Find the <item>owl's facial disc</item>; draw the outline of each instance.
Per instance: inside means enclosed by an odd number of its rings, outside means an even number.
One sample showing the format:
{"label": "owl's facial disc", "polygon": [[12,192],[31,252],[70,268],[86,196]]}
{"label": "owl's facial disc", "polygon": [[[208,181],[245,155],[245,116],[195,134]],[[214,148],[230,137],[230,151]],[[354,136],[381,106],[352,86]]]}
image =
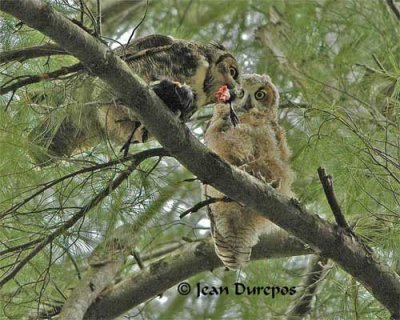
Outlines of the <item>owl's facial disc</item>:
{"label": "owl's facial disc", "polygon": [[[206,79],[206,88],[215,94],[223,85],[228,87],[231,98],[229,102],[233,102],[238,95],[239,95],[241,90],[240,85],[240,73],[239,68],[235,59],[231,54],[225,53],[220,56],[217,60],[215,64],[212,68],[210,75],[208,79]],[[216,102],[215,100],[210,102]]]}

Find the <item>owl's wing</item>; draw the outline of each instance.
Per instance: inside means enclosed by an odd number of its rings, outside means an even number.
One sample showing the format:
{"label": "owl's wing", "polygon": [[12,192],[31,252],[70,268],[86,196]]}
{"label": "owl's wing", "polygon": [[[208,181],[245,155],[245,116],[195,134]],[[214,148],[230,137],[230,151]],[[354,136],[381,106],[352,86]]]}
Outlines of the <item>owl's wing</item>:
{"label": "owl's wing", "polygon": [[121,46],[115,49],[114,52],[122,57],[125,61],[129,62],[142,56],[149,53],[151,51],[155,51],[155,52],[169,48],[176,40],[169,36],[159,35],[151,35],[146,37],[134,40],[127,46]]}

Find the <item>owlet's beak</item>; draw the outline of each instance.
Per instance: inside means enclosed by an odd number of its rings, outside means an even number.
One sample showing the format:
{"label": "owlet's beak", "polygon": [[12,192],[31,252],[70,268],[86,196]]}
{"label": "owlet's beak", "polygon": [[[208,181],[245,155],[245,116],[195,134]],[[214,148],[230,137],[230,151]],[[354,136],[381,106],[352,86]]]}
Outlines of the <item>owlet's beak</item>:
{"label": "owlet's beak", "polygon": [[247,96],[244,103],[241,107],[245,110],[247,111],[251,109],[252,108],[251,99],[250,95],[247,95]]}

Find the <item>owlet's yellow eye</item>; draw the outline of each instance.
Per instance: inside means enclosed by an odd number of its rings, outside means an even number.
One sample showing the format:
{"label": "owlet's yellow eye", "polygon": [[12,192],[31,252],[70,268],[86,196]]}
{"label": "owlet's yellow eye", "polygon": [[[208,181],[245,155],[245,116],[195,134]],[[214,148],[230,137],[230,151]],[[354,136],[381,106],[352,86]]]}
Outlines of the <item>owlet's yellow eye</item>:
{"label": "owlet's yellow eye", "polygon": [[255,95],[256,100],[261,100],[265,98],[266,94],[266,92],[264,90],[260,90],[256,92]]}

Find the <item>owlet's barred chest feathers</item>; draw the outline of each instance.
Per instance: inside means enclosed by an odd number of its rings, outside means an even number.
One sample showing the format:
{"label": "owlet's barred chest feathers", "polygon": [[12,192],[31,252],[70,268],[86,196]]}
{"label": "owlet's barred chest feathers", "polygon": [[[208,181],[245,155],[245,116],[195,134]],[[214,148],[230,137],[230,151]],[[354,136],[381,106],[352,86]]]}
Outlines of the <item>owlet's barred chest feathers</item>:
{"label": "owlet's barred chest feathers", "polygon": [[[233,127],[229,113],[229,106],[225,104],[215,104],[213,115],[205,134],[205,140],[209,148],[228,162],[273,186],[280,192],[288,196],[293,196],[291,189],[294,174],[289,165],[290,152],[287,145],[284,131],[278,123],[277,110],[279,102],[279,93],[269,77],[265,75],[249,74],[241,76],[242,87],[245,92],[236,108],[241,123]],[[235,202],[217,202],[209,206],[208,211],[211,224],[211,230],[215,243],[215,251],[227,268],[237,269],[250,260],[252,247],[257,243],[260,234],[270,232],[278,227],[258,213]],[[219,198],[225,196],[210,186],[206,186],[205,191],[208,196]]]}
{"label": "owlet's barred chest feathers", "polygon": [[[122,46],[114,50],[132,69],[137,74],[147,82],[172,111],[176,113],[182,121],[187,121],[196,110],[204,105],[216,102],[215,92],[223,85],[227,86],[233,94],[240,91],[239,82],[239,70],[235,58],[222,45],[212,44],[202,44],[192,41],[176,39],[168,36],[158,35],[151,35],[134,41],[127,46]],[[92,94],[93,98],[87,105],[74,103],[73,112],[66,112],[67,116],[63,120],[55,129],[49,118],[45,120],[40,127],[34,129],[30,136],[34,144],[46,150],[32,150],[32,155],[38,163],[45,164],[53,156],[70,156],[76,149],[95,145],[101,137],[118,144],[124,143],[132,133],[132,142],[144,142],[149,138],[149,133],[138,120],[137,116],[118,99],[100,80],[87,77],[89,85],[84,95]],[[180,98],[179,91],[191,93],[190,103],[186,103],[187,97]],[[176,99],[170,97],[172,92],[166,93],[164,88],[178,94]],[[85,87],[78,82],[77,86]]]}

